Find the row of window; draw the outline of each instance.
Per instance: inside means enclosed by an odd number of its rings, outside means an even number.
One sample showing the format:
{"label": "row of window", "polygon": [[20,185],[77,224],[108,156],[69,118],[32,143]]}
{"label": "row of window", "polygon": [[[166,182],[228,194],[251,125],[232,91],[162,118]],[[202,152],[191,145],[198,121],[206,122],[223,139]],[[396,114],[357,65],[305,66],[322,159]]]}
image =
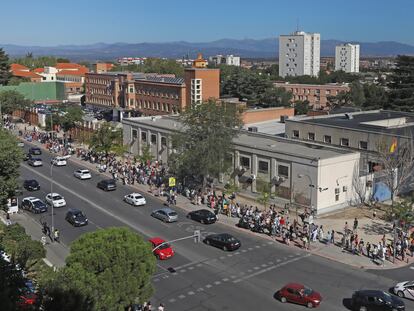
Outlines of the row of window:
{"label": "row of window", "polygon": [[[170,112],[170,111],[174,113],[179,113],[180,109],[175,105],[167,103],[163,103],[151,101],[143,100],[137,100],[139,110],[140,109],[150,109],[160,111]],[[129,104],[134,107],[134,100],[130,98]]]}
{"label": "row of window", "polygon": [[56,79],[57,81],[70,82],[82,82],[82,77],[72,76],[57,76]]}
{"label": "row of window", "polygon": [[[339,145],[346,147],[349,147],[349,138],[340,138],[339,143]],[[367,141],[359,141],[358,148],[361,149],[366,150],[368,149],[368,145]],[[332,144],[332,137],[329,135],[324,135],[323,138],[323,142],[328,144]],[[308,132],[308,140],[315,141],[315,133],[311,132]],[[293,138],[300,138],[299,135],[300,134],[298,130],[293,130]]]}
{"label": "row of window", "polygon": [[94,78],[88,77],[87,80],[88,83],[99,84],[105,85],[106,86],[111,84],[112,82],[112,80],[99,78]]}
{"label": "row of window", "polygon": [[106,88],[105,89],[103,88],[93,88],[89,87],[88,90],[89,93],[91,94],[108,95],[112,95],[112,91],[110,89]]}
{"label": "row of window", "polygon": [[[151,134],[150,141],[151,144],[156,144],[157,142],[157,134]],[[141,139],[143,143],[147,143],[147,132],[141,132]],[[167,146],[167,139],[165,136],[161,136],[161,145],[163,146]],[[134,129],[132,129],[132,138],[134,139],[138,138],[138,130]]]}
{"label": "row of window", "polygon": [[[265,174],[269,174],[269,161],[259,160],[258,161],[258,173]],[[282,177],[289,178],[289,168],[288,166],[279,164],[278,166],[277,164],[277,175]],[[240,161],[239,165],[243,167],[247,170],[250,170],[251,166],[251,159],[250,157],[240,156]]]}
{"label": "row of window", "polygon": [[89,103],[93,103],[103,105],[112,106],[113,104],[113,100],[104,99],[100,98],[93,97],[89,97],[88,100]]}
{"label": "row of window", "polygon": [[179,96],[178,92],[170,92],[162,91],[155,89],[138,88],[135,93],[143,95],[154,96],[164,98],[178,99],[179,97]]}

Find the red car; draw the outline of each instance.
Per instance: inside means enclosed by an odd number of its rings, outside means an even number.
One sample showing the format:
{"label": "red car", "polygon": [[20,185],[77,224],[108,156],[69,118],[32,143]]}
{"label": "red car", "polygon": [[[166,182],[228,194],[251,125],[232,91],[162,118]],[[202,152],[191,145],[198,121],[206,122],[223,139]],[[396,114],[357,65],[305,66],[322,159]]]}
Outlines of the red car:
{"label": "red car", "polygon": [[159,247],[153,252],[156,257],[161,260],[165,260],[171,258],[174,254],[174,252],[171,246],[164,240],[158,237],[155,237],[149,240],[154,248],[163,243],[165,243]]}
{"label": "red car", "polygon": [[20,295],[18,300],[17,303],[17,307],[20,309],[24,309],[34,305],[37,303],[37,295],[34,293],[29,292],[25,292]]}
{"label": "red car", "polygon": [[322,299],[321,295],[317,292],[301,284],[295,283],[289,283],[277,292],[277,295],[281,302],[285,303],[286,302],[290,302],[298,304],[306,305],[307,307],[311,308],[319,306]]}

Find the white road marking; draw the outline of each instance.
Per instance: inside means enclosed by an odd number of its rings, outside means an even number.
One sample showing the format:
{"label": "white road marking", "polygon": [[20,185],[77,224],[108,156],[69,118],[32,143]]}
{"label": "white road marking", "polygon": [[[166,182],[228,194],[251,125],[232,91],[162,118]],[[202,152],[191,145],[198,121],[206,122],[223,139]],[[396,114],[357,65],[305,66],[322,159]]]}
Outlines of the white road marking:
{"label": "white road marking", "polygon": [[215,281],[214,284],[216,285],[220,285],[221,283],[221,281]]}
{"label": "white road marking", "polygon": [[186,294],[190,295],[194,295],[196,293],[192,291],[190,291]]}
{"label": "white road marking", "polygon": [[186,296],[182,294],[177,297],[180,299],[184,299]]}
{"label": "white road marking", "polygon": [[213,285],[208,284],[204,287],[209,288],[213,287],[211,286]]}
{"label": "white road marking", "polygon": [[177,300],[173,298],[169,299],[170,304],[171,303],[173,303]]}

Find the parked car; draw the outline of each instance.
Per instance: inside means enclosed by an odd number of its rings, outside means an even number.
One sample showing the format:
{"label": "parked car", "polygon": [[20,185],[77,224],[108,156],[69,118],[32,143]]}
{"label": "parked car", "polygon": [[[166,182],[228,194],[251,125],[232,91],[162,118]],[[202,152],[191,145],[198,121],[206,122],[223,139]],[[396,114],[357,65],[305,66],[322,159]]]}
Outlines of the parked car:
{"label": "parked car", "polygon": [[92,176],[89,170],[85,169],[79,169],[75,171],[74,174],[75,177],[81,179],[81,180],[90,179],[92,178]]}
{"label": "parked car", "polygon": [[27,161],[32,158],[32,155],[29,153],[24,153],[23,156],[23,161]]}
{"label": "parked car", "polygon": [[46,204],[41,200],[35,197],[27,197],[22,199],[21,206],[22,209],[30,211],[34,213],[40,213],[47,212],[48,208]]}
{"label": "parked car", "polygon": [[28,162],[29,165],[34,167],[38,167],[43,165],[42,160],[39,158],[33,158],[33,157],[29,159]]}
{"label": "parked car", "polygon": [[108,179],[106,180],[102,180],[98,182],[97,187],[105,191],[111,191],[116,190],[117,186],[116,185],[116,181],[113,179]]}
{"label": "parked car", "polygon": [[42,153],[41,149],[37,147],[31,147],[29,150],[29,154],[34,155],[41,155]]}
{"label": "parked car", "polygon": [[65,219],[71,224],[76,227],[80,226],[84,226],[88,224],[88,219],[84,213],[81,210],[72,208],[67,211]]}
{"label": "parked car", "polygon": [[364,311],[362,310],[371,311],[401,311],[405,310],[405,304],[399,297],[393,296],[386,292],[378,290],[361,290],[354,292],[352,297],[351,304],[352,310],[359,311]]}
{"label": "parked car", "polygon": [[289,302],[304,305],[310,308],[314,308],[319,306],[322,299],[321,295],[317,292],[301,284],[297,283],[289,283],[277,292],[276,295],[280,301],[284,303]]}
{"label": "parked car", "polygon": [[65,166],[67,165],[67,161],[65,157],[56,157],[51,160],[51,164],[52,164],[56,166]]}
{"label": "parked car", "polygon": [[393,292],[401,298],[405,298],[409,299],[414,300],[414,281],[404,281],[406,282],[401,282],[395,285],[393,289]]}
{"label": "parked car", "polygon": [[160,245],[162,245],[153,251],[154,254],[158,259],[163,260],[171,258],[174,254],[174,252],[170,244],[164,242],[167,242],[159,237],[155,237],[149,240],[154,248]]}
{"label": "parked car", "polygon": [[208,245],[215,246],[215,247],[223,249],[225,251],[231,251],[236,250],[241,247],[241,243],[238,239],[231,235],[227,233],[222,233],[220,234],[215,234],[209,235],[204,239],[204,243]]}
{"label": "parked car", "polygon": [[24,309],[28,309],[33,308],[33,307],[37,302],[38,298],[37,294],[34,293],[27,290],[22,290],[20,294],[16,303],[16,305],[18,308],[18,310]]}
{"label": "parked car", "polygon": [[197,221],[203,224],[211,224],[216,222],[218,220],[217,219],[216,215],[212,212],[206,209],[199,209],[201,210],[192,211],[187,214],[187,218]]}
{"label": "parked car", "polygon": [[176,222],[178,219],[178,214],[173,210],[169,208],[164,208],[153,211],[151,214],[152,217],[162,220],[162,221],[171,223],[172,222]]}
{"label": "parked car", "polygon": [[141,206],[146,204],[146,200],[141,194],[137,193],[132,193],[125,196],[124,197],[124,201],[128,203],[129,204],[136,206]]}
{"label": "parked car", "polygon": [[45,198],[46,201],[49,205],[53,205],[53,207],[62,207],[66,206],[66,202],[64,198],[64,197],[57,193],[48,193]]}
{"label": "parked car", "polygon": [[31,179],[29,180],[25,180],[23,184],[23,186],[26,190],[31,191],[35,191],[40,190],[40,184],[35,179]]}

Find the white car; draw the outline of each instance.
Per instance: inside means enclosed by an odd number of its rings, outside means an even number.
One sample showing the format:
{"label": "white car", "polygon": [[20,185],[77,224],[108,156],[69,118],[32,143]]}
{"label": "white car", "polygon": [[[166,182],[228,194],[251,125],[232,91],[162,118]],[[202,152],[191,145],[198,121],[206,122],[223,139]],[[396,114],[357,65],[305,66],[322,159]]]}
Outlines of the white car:
{"label": "white car", "polygon": [[41,159],[39,158],[32,158],[28,160],[28,164],[31,166],[36,167],[42,166],[43,164]]}
{"label": "white car", "polygon": [[137,193],[132,193],[125,196],[124,197],[124,201],[132,205],[137,206],[141,206],[146,204],[146,200],[141,194]]}
{"label": "white car", "polygon": [[90,179],[92,178],[92,176],[89,170],[85,169],[79,169],[75,171],[74,174],[75,177],[81,179],[81,180]]}
{"label": "white car", "polygon": [[53,207],[62,207],[66,206],[66,202],[64,198],[64,197],[57,193],[48,193],[45,198],[46,203],[50,204],[48,205],[53,205]]}
{"label": "white car", "polygon": [[65,166],[67,165],[67,161],[65,157],[56,157],[52,159],[51,163],[56,166]]}
{"label": "white car", "polygon": [[414,300],[414,281],[404,281],[406,282],[402,282],[395,285],[393,289],[394,293],[400,297],[401,298],[405,298],[409,299]]}

